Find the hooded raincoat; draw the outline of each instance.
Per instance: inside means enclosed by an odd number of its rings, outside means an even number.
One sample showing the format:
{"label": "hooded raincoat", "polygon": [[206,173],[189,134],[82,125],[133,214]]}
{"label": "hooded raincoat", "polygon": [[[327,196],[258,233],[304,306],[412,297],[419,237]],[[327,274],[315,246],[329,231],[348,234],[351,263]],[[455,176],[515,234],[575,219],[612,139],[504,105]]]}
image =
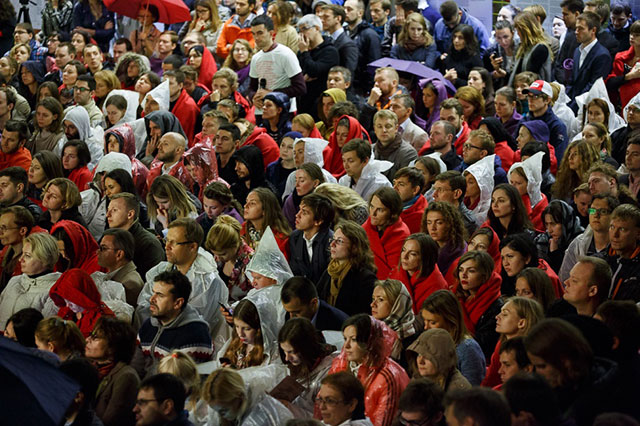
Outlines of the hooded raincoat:
{"label": "hooded raincoat", "polygon": [[[186,275],[191,284],[192,289],[188,304],[196,309],[209,326],[211,335],[216,336],[224,322],[220,310],[220,303],[226,304],[228,300],[228,288],[218,276],[216,263],[211,254],[200,247],[197,256]],[[163,261],[148,271],[145,278],[145,284],[138,297],[135,324],[141,324],[151,315],[149,310],[154,278],[160,273],[176,267],[169,262]]]}
{"label": "hooded raincoat", "polygon": [[[458,369],[457,365],[456,346],[450,334],[446,330],[439,328],[433,328],[422,332],[418,338],[407,348],[407,357],[410,369],[414,378],[418,378],[423,377],[435,381],[442,389],[446,393],[451,390],[461,390],[470,389],[471,385]],[[428,376],[420,374],[417,363],[417,356],[421,356],[430,361],[438,374]]]}
{"label": "hooded raincoat", "polygon": [[550,251],[550,246],[551,238],[548,232],[543,233],[538,235],[535,240],[538,251],[538,256],[548,262],[551,267],[554,271],[559,271],[562,264],[565,252],[573,239],[584,232],[584,228],[581,226],[579,218],[574,215],[573,208],[568,204],[561,200],[552,200],[549,204],[549,206],[560,204],[562,215],[560,223],[562,224],[562,235],[558,243],[558,248],[554,252]]}
{"label": "hooded raincoat", "polygon": [[264,97],[264,101],[269,100],[275,103],[278,107],[282,109],[280,113],[279,120],[277,124],[277,129],[273,130],[267,120],[263,120],[262,126],[266,129],[268,134],[277,142],[279,143],[283,135],[290,131],[291,131],[291,114],[289,111],[291,106],[291,102],[287,94],[280,92],[271,92]]}
{"label": "hooded raincoat", "polygon": [[[326,183],[337,183],[336,179],[328,170],[324,169],[324,161],[323,152],[328,145],[326,140],[318,138],[308,138],[304,138],[296,139],[294,143],[294,151],[296,145],[301,142],[305,142],[304,155],[304,163],[313,163],[319,166],[322,170]],[[292,193],[295,188],[296,181],[295,176],[295,172],[289,174],[286,184],[282,199],[286,199],[288,195]]]}
{"label": "hooded raincoat", "polygon": [[[240,179],[231,186],[231,190],[235,198],[241,205],[245,204],[248,194],[254,189],[258,187],[266,187],[277,193],[270,183],[265,178],[265,171],[263,161],[263,157],[260,149],[253,145],[248,145],[240,148],[234,153],[230,161],[241,161],[247,168],[249,172],[248,178]],[[248,179],[250,182],[249,188],[247,188],[246,182]]]}
{"label": "hooded raincoat", "polygon": [[495,142],[495,154],[500,158],[502,167],[507,172],[515,160],[515,154],[513,149],[516,147],[516,143],[511,134],[504,127],[499,118],[493,117],[488,117],[483,119],[479,122],[479,126],[484,124],[487,127]]}
{"label": "hooded raincoat", "polygon": [[[217,65],[213,56],[209,49],[201,45],[195,45],[190,49],[195,49],[202,55],[202,59],[201,64],[198,70],[198,84],[205,86],[210,93],[212,90],[212,83],[213,77],[218,70]],[[191,65],[189,60],[186,65]],[[187,52],[187,56],[190,54]],[[221,28],[222,24],[219,25]]]}
{"label": "hooded raincoat", "polygon": [[87,228],[96,241],[100,239],[106,227],[106,214],[108,201],[106,197],[99,188],[98,183],[95,179],[101,179],[102,175],[116,169],[122,169],[131,174],[132,165],[130,160],[124,153],[111,152],[103,157],[98,164],[94,173],[94,181],[89,185],[89,189],[81,192],[82,203],[79,208],[80,213],[87,223]]}
{"label": "hooded raincoat", "polygon": [[[585,106],[594,99],[599,99],[603,100],[607,103],[609,110],[609,120],[606,124],[610,134],[623,127],[626,126],[625,120],[617,114],[614,106],[610,101],[605,84],[602,78],[598,78],[594,83],[590,90],[576,97],[575,99],[578,106],[578,112],[576,116],[578,118],[582,117],[581,128],[588,123],[588,115],[584,110]],[[581,133],[574,138],[580,138]]]}
{"label": "hooded raincoat", "polygon": [[246,138],[240,147],[251,145],[258,147],[262,153],[265,171],[269,164],[277,160],[280,154],[279,145],[285,134],[290,132],[283,133],[281,137],[277,142],[272,136],[271,137],[265,128],[257,126],[255,126],[250,134]]}
{"label": "hooded raincoat", "polygon": [[102,300],[101,295],[91,276],[83,270],[75,268],[64,272],[50,289],[49,296],[59,308],[57,315],[62,319],[75,321],[86,339],[91,333],[98,319],[102,316],[114,316],[114,314]]}
{"label": "hooded raincoat", "polygon": [[[151,70],[149,60],[146,56],[133,52],[127,52],[120,56],[115,68],[115,74],[121,82],[121,89],[133,91],[138,78]],[[137,66],[139,71],[136,77],[132,78],[128,77],[128,67],[131,62],[134,62]]]}
{"label": "hooded raincoat", "polygon": [[[32,74],[34,79],[39,84],[43,83],[46,72],[45,65],[41,61],[29,60],[22,63],[19,68],[17,75],[21,76],[22,68],[27,69]],[[21,77],[19,78],[18,93],[26,99],[32,111],[35,111],[38,100],[36,99],[37,93],[31,93],[30,89],[22,81]]]}
{"label": "hooded raincoat", "polygon": [[[336,178],[339,178],[345,174],[344,167],[342,161],[342,153],[337,141],[336,129],[334,129],[329,138],[329,145],[324,152],[324,160],[326,169]],[[339,121],[346,117],[349,121],[349,131],[345,143],[356,138],[362,138],[370,143],[371,140],[367,132],[357,119],[351,116],[343,115],[337,120]]]}
{"label": "hooded raincoat", "polygon": [[136,158],[135,136],[132,127],[128,124],[122,124],[109,128],[104,134],[104,151],[107,152],[107,148],[110,136],[114,136],[118,141],[120,148],[119,152],[124,153],[131,161],[131,168],[132,176],[136,190],[141,199],[145,199],[148,190],[147,181],[149,170],[141,161]]}
{"label": "hooded raincoat", "polygon": [[541,192],[542,176],[542,161],[544,154],[542,151],[537,153],[521,162],[513,163],[508,173],[508,177],[510,182],[512,173],[519,167],[523,170],[527,179],[527,194],[522,196],[523,202],[528,213],[529,218],[534,226],[535,230],[539,232],[544,232],[544,221],[541,214],[548,204],[547,197]]}
{"label": "hooded raincoat", "polygon": [[409,378],[404,369],[394,361],[390,357],[394,344],[397,339],[397,333],[384,323],[371,317],[371,330],[367,345],[368,353],[363,363],[358,366],[348,361],[344,346],[339,356],[333,362],[329,374],[345,371],[354,373],[365,389],[365,414],[375,426],[391,426],[396,413],[401,393],[409,382]]}
{"label": "hooded raincoat", "polygon": [[97,258],[98,244],[94,238],[86,228],[73,221],[66,220],[62,220],[55,223],[51,229],[52,236],[58,229],[63,229],[71,241],[73,252],[73,257],[70,252],[66,255],[72,257],[70,261],[67,269],[79,268],[88,274],[101,270]]}
{"label": "hooded raincoat", "polygon": [[316,123],[316,128],[321,134],[323,139],[329,140],[330,136],[333,131],[333,123],[329,123],[329,119],[325,115],[323,111],[322,98],[326,96],[332,97],[334,104],[348,100],[345,91],[342,89],[336,88],[332,88],[324,91],[319,100],[318,104],[317,113],[320,121]]}
{"label": "hooded raincoat", "polygon": [[[377,160],[372,157],[362,170],[361,175],[356,184],[352,189],[356,191],[367,203],[375,191],[379,188],[385,186],[392,187],[391,182],[382,173],[392,167],[392,163],[385,160]],[[351,187],[352,178],[347,175],[344,175],[339,179],[338,183],[343,186],[347,187]]]}
{"label": "hooded raincoat", "polygon": [[[136,120],[138,105],[139,107],[139,94],[132,90],[125,90],[117,89],[113,90],[106,96],[104,105],[102,109],[105,120],[105,129],[117,126],[126,123],[130,123]],[[127,108],[123,117],[116,123],[112,126],[106,123],[107,112],[106,109],[106,100],[115,95],[119,95],[125,98],[127,102]]]}
{"label": "hooded raincoat", "polygon": [[[428,78],[426,79],[419,80],[418,85],[420,89],[420,92],[417,97],[416,102],[416,115],[425,119],[426,121],[424,129],[427,133],[430,133],[431,126],[440,119],[440,103],[449,97],[445,83],[439,78]],[[430,115],[424,104],[422,96],[422,92],[428,83],[430,83],[436,88],[436,100]]]}
{"label": "hooded raincoat", "polygon": [[142,108],[144,109],[147,101],[151,98],[157,102],[159,106],[160,111],[169,111],[170,100],[169,83],[167,79],[160,84],[148,92],[145,96],[141,104]]}
{"label": "hooded raincoat", "polygon": [[470,166],[463,172],[463,175],[471,174],[475,178],[480,190],[480,195],[478,203],[472,210],[477,225],[481,226],[487,218],[487,214],[491,204],[491,197],[494,186],[494,174],[495,154],[488,155]]}
{"label": "hooded raincoat", "polygon": [[[75,106],[67,109],[64,119],[70,121],[78,129],[79,139],[85,142],[89,149],[91,156],[91,160],[88,165],[89,170],[93,170],[103,156],[102,132],[101,128],[95,129],[91,127],[89,114],[85,108],[80,106]],[[56,155],[62,155],[62,149],[67,140],[65,135],[58,143],[56,147],[53,151]],[[82,191],[84,188],[80,188]]]}
{"label": "hooded raincoat", "polygon": [[579,121],[574,113],[568,105],[571,100],[566,93],[566,89],[564,85],[560,84],[561,88],[557,99],[554,103],[552,110],[561,121],[566,125],[568,140],[571,141],[580,131],[581,126]]}
{"label": "hooded raincoat", "polygon": [[194,194],[196,191],[199,199],[202,203],[204,191],[208,184],[220,180],[218,173],[216,156],[214,148],[203,143],[204,144],[197,144],[185,152],[183,161],[193,168],[195,176],[191,176],[194,181]]}

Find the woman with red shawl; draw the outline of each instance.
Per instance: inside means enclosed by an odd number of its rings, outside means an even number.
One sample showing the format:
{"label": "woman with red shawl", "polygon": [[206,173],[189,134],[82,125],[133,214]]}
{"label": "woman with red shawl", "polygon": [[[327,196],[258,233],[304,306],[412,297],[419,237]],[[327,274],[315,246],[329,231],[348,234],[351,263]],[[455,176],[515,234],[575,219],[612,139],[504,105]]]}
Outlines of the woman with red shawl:
{"label": "woman with red shawl", "polygon": [[453,290],[461,302],[465,324],[480,346],[486,359],[490,359],[499,337],[496,331],[496,315],[501,311],[502,303],[500,298],[501,278],[494,270],[494,261],[488,253],[481,251],[469,251],[462,256],[456,269],[457,281],[457,287]]}
{"label": "woman with red shawl", "polygon": [[351,116],[343,115],[338,121],[335,129],[331,134],[329,140],[329,144],[323,153],[324,157],[324,168],[328,171],[337,179],[344,175],[345,172],[342,161],[342,155],[341,148],[349,141],[356,138],[362,138],[370,143],[371,141],[367,132],[360,124],[358,120]]}
{"label": "woman with red shawl", "polygon": [[214,58],[209,49],[201,45],[196,45],[191,48],[187,54],[188,56],[187,64],[195,68],[198,72],[198,85],[206,89],[208,93],[212,93],[212,80],[214,75],[217,71],[217,66]]}
{"label": "woman with red shawl", "polygon": [[67,220],[63,220],[56,223],[51,230],[51,235],[57,239],[59,247],[63,247],[60,251],[60,255],[56,270],[62,272],[75,268],[79,268],[89,274],[101,270],[97,258],[98,244],[89,231],[84,227],[75,222]]}
{"label": "woman with red shawl", "polygon": [[103,316],[114,316],[114,313],[103,302],[99,291],[90,275],[86,272],[80,269],[70,269],[63,273],[50,290],[49,295],[59,309],[57,316],[65,320],[70,320],[76,323],[85,338],[89,336],[99,318]]}
{"label": "woman with red shawl", "polygon": [[[484,226],[477,229],[468,240],[467,251],[485,251],[494,259],[494,271],[500,275],[502,268],[500,246],[500,240],[499,238],[493,229],[487,226]],[[452,264],[445,276],[445,279],[449,288],[455,288],[457,281],[455,274],[459,261],[458,257]]]}
{"label": "woman with red shawl", "polygon": [[149,170],[140,160],[136,158],[136,147],[135,136],[132,127],[128,124],[124,124],[108,129],[104,134],[104,151],[105,155],[111,152],[116,152],[123,153],[129,157],[131,161],[131,171],[136,190],[141,199],[145,199],[148,191],[147,181]]}
{"label": "woman with red shawl", "polygon": [[[349,318],[344,322],[342,330],[345,342],[339,355],[333,362],[328,374],[344,371],[351,372],[359,379],[365,390],[365,414],[375,426],[390,426],[393,422],[398,406],[400,395],[409,382],[409,377],[403,368],[390,358],[391,352],[398,337],[396,333],[388,325],[366,314],[358,314]],[[315,418],[320,418],[317,406]]]}

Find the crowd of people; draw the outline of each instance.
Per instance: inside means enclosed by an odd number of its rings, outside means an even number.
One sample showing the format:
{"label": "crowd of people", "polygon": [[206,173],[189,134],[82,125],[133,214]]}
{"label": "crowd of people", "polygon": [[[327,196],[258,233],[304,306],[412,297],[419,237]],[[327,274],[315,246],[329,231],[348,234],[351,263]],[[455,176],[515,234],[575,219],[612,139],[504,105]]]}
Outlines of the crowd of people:
{"label": "crowd of people", "polygon": [[501,7],[492,29],[451,0],[434,7],[424,0],[270,0],[184,0],[192,21],[165,26],[154,2],[144,2],[133,18],[110,11],[101,0],[46,0],[40,29],[18,22],[10,0],[0,0],[0,331],[16,354],[54,367],[80,388],[61,411],[60,425],[240,425],[244,426],[347,425],[607,426],[640,424],[640,353],[640,24],[626,0],[562,0],[550,35],[543,28],[548,13],[541,5]]}

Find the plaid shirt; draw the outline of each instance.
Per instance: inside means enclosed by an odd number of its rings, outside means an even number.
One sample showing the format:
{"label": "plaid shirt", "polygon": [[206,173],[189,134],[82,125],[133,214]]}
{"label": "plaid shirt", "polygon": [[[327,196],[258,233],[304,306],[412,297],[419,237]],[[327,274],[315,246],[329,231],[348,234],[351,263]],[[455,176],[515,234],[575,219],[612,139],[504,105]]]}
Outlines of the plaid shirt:
{"label": "plaid shirt", "polygon": [[45,63],[45,60],[48,53],[48,48],[44,47],[38,42],[34,39],[32,39],[29,44],[31,48],[30,60],[35,60],[40,62]]}

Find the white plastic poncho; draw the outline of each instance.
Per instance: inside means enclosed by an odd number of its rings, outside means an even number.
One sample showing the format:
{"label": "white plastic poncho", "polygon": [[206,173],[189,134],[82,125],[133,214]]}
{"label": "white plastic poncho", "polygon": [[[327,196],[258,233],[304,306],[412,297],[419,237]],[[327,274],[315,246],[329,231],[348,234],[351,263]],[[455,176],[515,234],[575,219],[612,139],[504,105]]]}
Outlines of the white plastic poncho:
{"label": "white plastic poncho", "polygon": [[560,87],[560,91],[557,99],[554,103],[552,110],[565,125],[567,129],[568,140],[571,141],[579,133],[581,128],[579,120],[577,119],[572,110],[568,106],[570,99],[566,94],[566,90],[564,85],[558,83]]}
{"label": "white plastic poncho", "polygon": [[[438,163],[440,169],[440,173],[443,173],[447,171],[447,167],[445,163],[441,159],[441,153],[437,152],[433,152],[424,156],[432,158]],[[435,199],[433,198],[434,188],[432,187],[426,191],[424,195],[428,202],[431,202]],[[416,160],[412,160],[409,164],[410,167],[415,167]]]}
{"label": "white plastic poncho", "polygon": [[127,108],[123,117],[119,122],[114,125],[114,127],[120,124],[132,122],[136,120],[137,113],[137,109],[139,105],[139,95],[136,91],[117,89],[111,91],[107,96],[104,103],[103,109],[103,113],[106,119],[107,115],[106,108],[107,102],[111,96],[116,95],[122,96],[126,99],[127,103]]}
{"label": "white plastic poncho", "polygon": [[[369,161],[362,170],[360,178],[353,189],[368,203],[370,198],[377,189],[385,186],[392,187],[392,185],[388,178],[382,174],[393,166],[393,163],[385,160],[375,160],[372,155]],[[350,187],[351,179],[348,175],[343,175],[338,182],[341,186]]]}
{"label": "white plastic poncho", "polygon": [[516,168],[522,168],[527,178],[527,190],[530,200],[531,208],[535,207],[542,199],[542,195],[540,189],[542,181],[542,161],[544,154],[543,152],[537,152],[532,156],[521,162],[513,163],[508,173],[509,182],[511,182],[510,176]]}
{"label": "white plastic poncho", "polygon": [[146,94],[141,104],[141,105],[144,110],[147,101],[150,97],[157,102],[159,106],[160,110],[168,111],[170,103],[169,81],[165,80],[160,84]]}
{"label": "white plastic poncho", "polygon": [[100,185],[97,181],[101,179],[100,173],[108,173],[116,169],[122,169],[131,175],[131,160],[123,153],[112,152],[102,157],[94,172],[94,180],[88,189],[81,192],[82,203],[78,209],[87,224],[87,228],[95,239],[99,241],[106,227],[106,221],[107,199],[105,195],[99,191],[97,185]]}
{"label": "white plastic poncho", "polygon": [[622,127],[626,126],[626,121],[615,112],[615,108],[611,102],[603,79],[599,78],[593,85],[589,91],[578,96],[575,99],[578,106],[578,112],[577,117],[580,118],[584,117],[581,127],[584,127],[588,122],[588,115],[584,111],[585,106],[594,99],[599,99],[603,100],[607,103],[609,110],[609,121],[606,123],[610,134]]}
{"label": "white plastic poncho", "polygon": [[491,203],[491,197],[494,186],[494,172],[495,154],[491,154],[481,159],[467,168],[463,173],[466,177],[467,172],[473,175],[480,189],[480,198],[477,206],[472,211],[476,223],[479,227],[485,222]]}
{"label": "white plastic poncho", "polygon": [[[102,139],[104,133],[101,127],[92,128],[89,115],[86,109],[81,106],[75,106],[68,109],[63,120],[69,120],[78,130],[78,138],[86,143],[91,155],[91,160],[87,166],[90,171],[94,169],[103,156],[104,146]],[[62,137],[53,151],[56,155],[61,157],[64,144],[68,141],[66,135]]]}
{"label": "white plastic poncho", "polygon": [[[305,143],[304,154],[304,163],[314,163],[320,167],[327,183],[337,183],[337,181],[333,175],[328,171],[324,169],[324,162],[323,151],[328,144],[328,141],[318,138],[300,138],[295,140],[294,145],[294,151],[297,144],[303,142]],[[286,182],[285,189],[283,193],[283,200],[293,192],[296,183],[295,176],[295,172],[289,174]]]}
{"label": "white plastic poncho", "polygon": [[103,302],[113,311],[117,318],[118,318],[130,324],[133,317],[134,307],[130,305],[126,302],[126,296],[124,287],[121,283],[111,280],[106,279],[106,274],[99,271],[97,271],[90,275],[101,295]]}
{"label": "white plastic poncho", "polygon": [[640,108],[640,93],[638,93],[628,102],[623,111],[624,119],[626,121],[628,121],[628,112],[629,106],[635,106],[636,108]]}

